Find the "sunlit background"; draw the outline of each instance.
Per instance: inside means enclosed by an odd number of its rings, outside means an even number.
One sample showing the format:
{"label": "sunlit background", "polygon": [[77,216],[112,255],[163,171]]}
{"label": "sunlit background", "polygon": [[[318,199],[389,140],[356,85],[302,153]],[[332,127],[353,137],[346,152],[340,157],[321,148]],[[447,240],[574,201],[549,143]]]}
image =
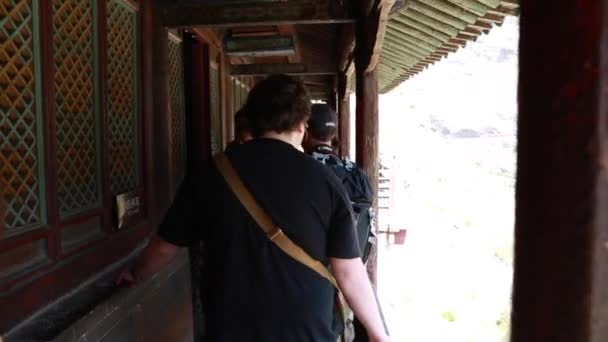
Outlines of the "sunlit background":
{"label": "sunlit background", "polygon": [[380,204],[389,208],[381,211],[380,230],[406,230],[406,242],[400,245],[382,235],[380,241],[379,278],[378,283],[383,309],[394,341],[428,342],[497,342],[508,341],[513,260],[514,193],[517,102],[518,18],[508,18],[503,25],[411,79],[389,93],[380,97],[380,145],[383,180],[391,187]]}

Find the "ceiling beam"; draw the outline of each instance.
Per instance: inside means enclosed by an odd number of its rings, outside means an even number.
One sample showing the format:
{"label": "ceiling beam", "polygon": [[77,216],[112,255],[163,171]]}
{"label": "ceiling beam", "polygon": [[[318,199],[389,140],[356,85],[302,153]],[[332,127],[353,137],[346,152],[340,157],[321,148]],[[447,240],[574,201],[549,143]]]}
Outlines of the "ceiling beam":
{"label": "ceiling beam", "polygon": [[256,57],[275,56],[282,56],[293,55],[295,52],[295,48],[293,38],[290,36],[267,36],[263,37],[226,37],[224,41],[224,50],[228,56],[252,56]]}
{"label": "ceiling beam", "polygon": [[370,72],[375,69],[379,61],[387,25],[389,19],[388,17],[395,0],[366,0],[360,2],[358,10],[359,17],[364,19],[357,22],[356,34],[360,42],[366,41],[358,49],[356,53],[360,59],[358,65],[364,67],[366,72]]}
{"label": "ceiling beam", "polygon": [[163,7],[163,22],[166,27],[199,26],[246,26],[267,25],[300,24],[343,23],[354,22],[354,18],[348,7],[340,1],[330,0],[292,0],[285,2],[214,4],[206,4],[170,5]]}
{"label": "ceiling beam", "polygon": [[298,34],[293,25],[278,25],[277,28],[278,32],[282,35],[288,35],[292,37],[295,51],[294,54],[288,56],[288,61],[291,63],[301,63],[301,46],[300,46]]}
{"label": "ceiling beam", "polygon": [[340,31],[340,35],[338,47],[338,67],[341,72],[346,72],[348,68],[350,63],[352,63],[352,54],[355,47],[355,29],[354,25],[342,25]]}
{"label": "ceiling beam", "polygon": [[332,88],[327,87],[313,86],[309,86],[307,85],[306,87],[310,94],[311,93],[322,93],[329,94],[331,89]]}
{"label": "ceiling beam", "polygon": [[268,63],[262,64],[247,64],[231,65],[230,74],[234,76],[261,76],[273,74],[305,75],[335,75],[337,72],[337,66],[332,64],[313,65],[284,63],[280,64]]}
{"label": "ceiling beam", "polygon": [[312,87],[316,86],[321,87],[326,87],[329,85],[325,82],[317,81],[308,80],[304,80],[304,84],[308,87]]}

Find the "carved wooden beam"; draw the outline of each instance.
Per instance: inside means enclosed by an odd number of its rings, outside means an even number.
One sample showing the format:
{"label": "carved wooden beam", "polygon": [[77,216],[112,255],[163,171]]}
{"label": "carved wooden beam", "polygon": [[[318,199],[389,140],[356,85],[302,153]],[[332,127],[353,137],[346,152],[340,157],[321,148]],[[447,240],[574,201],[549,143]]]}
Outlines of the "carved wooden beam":
{"label": "carved wooden beam", "polygon": [[192,26],[245,26],[266,25],[299,24],[343,23],[354,22],[354,18],[348,7],[342,1],[328,0],[293,0],[286,2],[215,4],[204,4],[168,5],[163,8],[163,24],[169,27]]}
{"label": "carved wooden beam", "polygon": [[306,87],[310,93],[322,93],[329,94],[331,89],[328,85],[321,86],[317,85],[306,85]]}
{"label": "carved wooden beam", "polygon": [[306,75],[335,75],[337,72],[337,66],[332,64],[314,65],[281,63],[277,64],[271,63],[266,63],[262,64],[248,64],[232,65],[230,74],[234,76],[238,75],[245,76],[260,76],[272,74]]}
{"label": "carved wooden beam", "polygon": [[252,56],[256,57],[275,56],[285,56],[295,54],[295,50],[293,38],[290,36],[269,36],[265,37],[227,37],[224,42],[224,50],[227,55],[232,56]]}
{"label": "carved wooden beam", "polygon": [[281,35],[288,35],[292,37],[295,51],[293,55],[288,55],[288,61],[291,63],[301,63],[302,59],[301,58],[301,47],[299,41],[298,34],[293,25],[277,25],[277,29]]}
{"label": "carved wooden beam", "polygon": [[355,29],[354,25],[343,25],[341,29],[340,36],[340,41],[338,45],[338,67],[341,72],[346,72],[349,66],[353,59],[353,52],[355,45]]}
{"label": "carved wooden beam", "polygon": [[365,59],[359,62],[360,66],[367,65],[364,72],[371,72],[378,64],[381,52],[389,14],[394,4],[395,0],[370,0],[366,1],[362,1],[358,13],[362,20],[357,22],[357,27],[356,34],[364,38],[366,42],[363,49],[358,50],[359,57]]}
{"label": "carved wooden beam", "polygon": [[213,30],[209,28],[198,28],[191,30],[186,30],[188,31],[192,31],[192,33],[196,35],[198,39],[202,40],[207,43],[213,46],[217,49],[219,50],[223,50],[223,45],[221,40]]}
{"label": "carved wooden beam", "polygon": [[313,99],[322,100],[326,100],[326,101],[330,99],[330,94],[329,92],[319,91],[309,91],[309,96]]}

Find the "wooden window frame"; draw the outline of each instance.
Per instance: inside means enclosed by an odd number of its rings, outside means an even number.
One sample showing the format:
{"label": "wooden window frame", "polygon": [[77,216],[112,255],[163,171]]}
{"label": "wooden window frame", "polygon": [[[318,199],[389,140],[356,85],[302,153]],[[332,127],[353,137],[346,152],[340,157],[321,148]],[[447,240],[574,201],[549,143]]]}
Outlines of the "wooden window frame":
{"label": "wooden window frame", "polygon": [[[93,0],[94,50],[94,57],[97,61],[94,80],[97,90],[95,103],[98,121],[100,125],[98,159],[100,157],[101,201],[98,207],[86,210],[61,219],[58,203],[57,144],[56,140],[54,78],[53,15],[52,0],[38,0],[38,22],[33,25],[39,38],[37,47],[41,63],[40,72],[43,120],[40,124],[43,130],[44,180],[46,188],[42,194],[46,201],[46,216],[42,225],[0,240],[0,254],[10,251],[16,248],[40,241],[45,241],[46,249],[46,257],[44,261],[19,271],[0,280],[0,295],[6,295],[9,302],[14,297],[7,294],[21,291],[28,293],[45,285],[33,281],[53,272],[64,276],[72,271],[66,264],[75,264],[73,272],[78,275],[99,271],[94,265],[115,261],[124,255],[130,247],[124,247],[142,239],[147,234],[150,214],[146,210],[150,202],[146,179],[146,151],[143,138],[145,134],[142,87],[143,81],[143,58],[141,50],[142,38],[142,12],[138,3],[130,0],[112,0],[121,2],[129,7],[136,13],[136,46],[137,54],[135,58],[137,66],[136,81],[137,120],[139,155],[137,161],[139,169],[137,191],[141,193],[143,218],[125,229],[117,230],[114,215],[115,200],[110,188],[110,172],[108,163],[107,90],[106,53],[107,5],[109,0]],[[62,249],[61,234],[64,229],[85,223],[98,217],[100,221],[99,234],[69,250]],[[116,238],[122,241],[110,249],[116,254],[98,247],[104,243],[117,242]],[[88,261],[78,257],[91,250],[96,250]],[[68,283],[74,279],[63,279],[51,274],[49,278]],[[90,264],[93,269],[85,270],[86,264]]]}

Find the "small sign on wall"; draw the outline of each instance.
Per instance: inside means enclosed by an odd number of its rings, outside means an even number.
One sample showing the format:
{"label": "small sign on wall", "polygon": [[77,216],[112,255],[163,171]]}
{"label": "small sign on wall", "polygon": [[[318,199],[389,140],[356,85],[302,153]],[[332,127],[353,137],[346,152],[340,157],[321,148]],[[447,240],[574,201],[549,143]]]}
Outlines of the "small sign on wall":
{"label": "small sign on wall", "polygon": [[131,191],[133,192],[124,193],[116,196],[116,209],[117,227],[119,230],[124,228],[129,227],[138,222],[142,215],[142,206],[140,192],[138,191]]}

